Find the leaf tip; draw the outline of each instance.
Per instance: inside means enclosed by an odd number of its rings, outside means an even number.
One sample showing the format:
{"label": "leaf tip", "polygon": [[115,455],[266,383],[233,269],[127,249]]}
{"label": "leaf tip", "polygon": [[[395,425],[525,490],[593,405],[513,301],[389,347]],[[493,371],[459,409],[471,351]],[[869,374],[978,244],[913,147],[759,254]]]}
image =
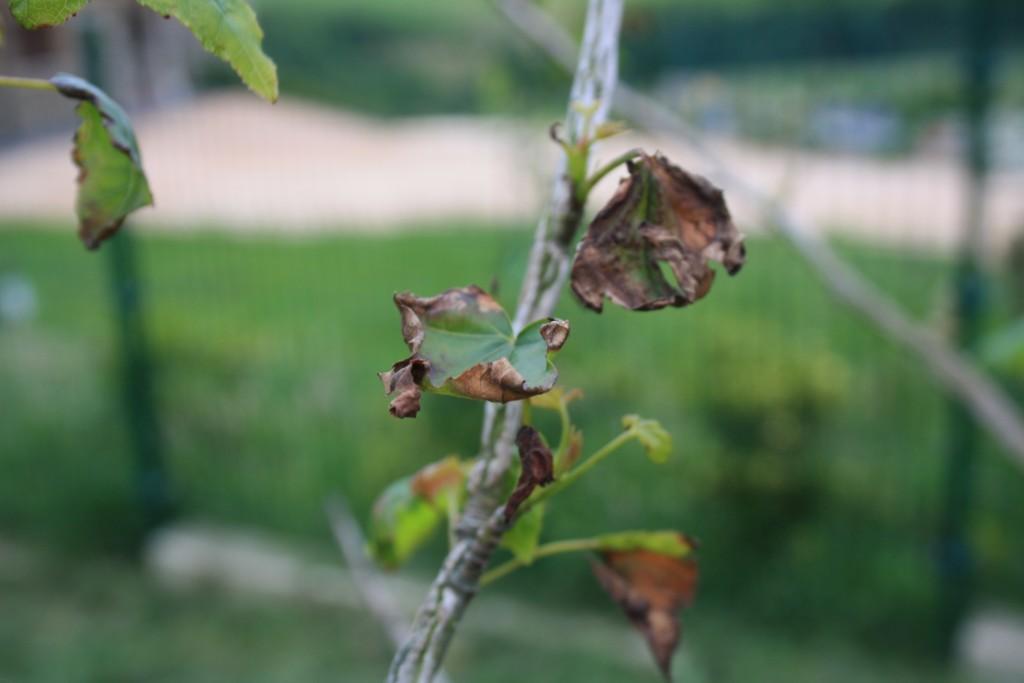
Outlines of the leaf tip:
{"label": "leaf tip", "polygon": [[568,338],[570,331],[570,326],[568,321],[553,318],[549,318],[548,322],[541,326],[540,333],[546,344],[549,351],[557,351],[561,349]]}
{"label": "leaf tip", "polygon": [[430,366],[429,362],[418,358],[410,357],[393,365],[391,369],[377,374],[382,382],[387,396],[394,396],[389,405],[389,413],[393,416],[399,418],[415,418],[420,409],[421,392],[421,384],[428,371]]}
{"label": "leaf tip", "polygon": [[592,560],[591,565],[598,582],[619,606],[636,629],[642,633],[660,671],[666,680],[671,681],[671,667],[672,657],[679,643],[681,629],[677,614],[680,609],[689,605],[692,600],[698,577],[697,563],[690,558],[680,559],[647,550],[609,551],[600,553],[600,561]]}

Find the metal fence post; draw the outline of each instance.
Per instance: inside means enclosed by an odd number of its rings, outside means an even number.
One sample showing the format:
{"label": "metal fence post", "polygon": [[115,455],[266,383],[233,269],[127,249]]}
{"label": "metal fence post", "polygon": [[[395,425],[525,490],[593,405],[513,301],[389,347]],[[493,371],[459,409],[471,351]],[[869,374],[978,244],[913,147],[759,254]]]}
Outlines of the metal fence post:
{"label": "metal fence post", "polygon": [[[966,139],[963,159],[965,172],[966,196],[963,239],[955,280],[955,334],[958,345],[966,352],[971,352],[979,338],[987,304],[987,286],[982,264],[985,232],[985,193],[989,160],[987,129],[991,92],[994,32],[992,0],[964,0],[965,47],[964,52],[964,115]],[[937,645],[942,655],[951,656],[954,652],[957,631],[972,602],[975,576],[974,559],[969,540],[969,521],[975,465],[980,435],[977,427],[962,405],[954,401],[951,406],[949,448],[939,532]]]}
{"label": "metal fence post", "polygon": [[[117,358],[121,399],[135,461],[136,492],[143,517],[144,528],[147,533],[171,517],[173,512],[171,489],[164,461],[158,414],[155,403],[152,359],[147,338],[142,293],[133,238],[130,231],[123,227],[105,246],[112,297],[117,327]],[[91,18],[83,16],[82,43],[84,69],[87,79],[102,88],[104,79],[103,44],[100,30]]]}

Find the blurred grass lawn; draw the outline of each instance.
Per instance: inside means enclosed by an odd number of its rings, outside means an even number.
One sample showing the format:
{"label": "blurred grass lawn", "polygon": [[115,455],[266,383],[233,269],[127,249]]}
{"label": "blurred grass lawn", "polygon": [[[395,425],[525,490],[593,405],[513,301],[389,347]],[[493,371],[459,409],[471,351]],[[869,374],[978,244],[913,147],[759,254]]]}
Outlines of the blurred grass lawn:
{"label": "blurred grass lawn", "polygon": [[[675,435],[676,453],[659,469],[635,452],[623,453],[554,504],[545,534],[550,539],[632,528],[676,527],[702,539],[702,605],[792,634],[833,633],[896,651],[921,651],[934,614],[932,553],[945,448],[947,404],[915,361],[886,342],[830,298],[783,243],[761,238],[751,241],[749,267],[736,278],[719,277],[709,298],[688,310],[635,315],[610,306],[601,317],[584,311],[566,297],[558,313],[572,321],[572,337],[557,360],[563,385],[582,388],[587,398],[573,406],[589,452],[617,432],[621,415],[634,412],[660,420]],[[498,282],[503,303],[512,306],[531,231],[462,225],[401,235],[242,239],[209,234],[149,235],[136,231],[169,468],[182,510],[191,515],[266,528],[330,543],[320,506],[327,492],[341,490],[363,516],[386,484],[447,453],[474,454],[481,408],[457,399],[427,396],[417,421],[390,419],[376,373],[406,354],[390,295],[401,288],[428,295],[459,284]],[[0,529],[75,556],[130,549],[140,529],[132,481],[132,458],[116,393],[115,347],[105,253],[85,254],[68,227],[57,231],[8,226],[0,230],[0,271],[26,276],[38,290],[39,314],[30,324],[0,325]],[[1019,476],[991,452],[980,463],[972,522],[979,553],[981,597],[1021,600],[1020,528],[1024,515]],[[941,316],[950,267],[940,259],[850,246],[845,252],[868,276],[922,318]],[[508,580],[509,590],[576,606],[602,600],[581,558],[560,558],[533,566]],[[443,551],[440,540],[413,562],[413,571],[429,572]]]}
{"label": "blurred grass lawn", "polygon": [[[49,683],[131,681],[209,683],[235,680],[250,683],[310,683],[341,680],[347,683],[377,683],[383,679],[390,657],[390,647],[379,627],[362,612],[232,595],[213,589],[182,593],[162,589],[129,565],[114,561],[91,561],[69,565],[51,558],[22,575],[0,573],[0,594],[3,598],[4,618],[0,622],[0,678],[6,681]],[[676,678],[687,682],[840,683],[953,683],[960,680],[931,667],[906,665],[882,656],[866,656],[837,641],[819,637],[800,642],[737,622],[735,617],[704,610],[687,618],[684,653],[675,663]],[[607,645],[573,649],[560,644],[560,633],[542,622],[522,625],[533,631],[532,646],[474,635],[472,628],[461,633],[446,666],[455,679],[483,683],[518,683],[522,680],[655,683],[661,679],[652,663],[627,663]],[[611,648],[638,649],[639,635],[623,630],[629,640]],[[608,603],[594,618],[615,618],[618,614]]]}

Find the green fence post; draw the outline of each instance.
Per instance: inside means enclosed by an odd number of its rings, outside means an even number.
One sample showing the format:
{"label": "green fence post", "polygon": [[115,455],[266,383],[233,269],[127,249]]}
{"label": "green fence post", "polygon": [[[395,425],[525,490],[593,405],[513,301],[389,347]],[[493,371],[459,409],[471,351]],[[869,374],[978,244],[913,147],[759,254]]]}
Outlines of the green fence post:
{"label": "green fence post", "polygon": [[[121,398],[135,460],[135,478],[137,494],[143,517],[144,529],[147,534],[172,516],[173,508],[171,489],[164,462],[158,414],[156,409],[151,355],[147,338],[141,285],[131,230],[123,228],[105,244],[118,338],[117,342]],[[103,88],[103,44],[99,29],[90,17],[83,17],[82,42],[84,67],[87,79]]]}
{"label": "green fence post", "polygon": [[[985,191],[989,162],[987,128],[991,91],[994,31],[992,0],[964,0],[965,38],[964,63],[964,113],[966,136],[964,163],[967,186],[963,241],[954,283],[956,302],[956,343],[966,352],[970,353],[979,338],[987,302],[987,287],[982,265],[985,219]],[[939,566],[937,640],[940,653],[947,657],[953,656],[957,631],[971,604],[974,587],[974,559],[969,541],[969,521],[975,464],[980,434],[972,418],[958,401],[951,404],[949,449],[939,534],[938,562]]]}

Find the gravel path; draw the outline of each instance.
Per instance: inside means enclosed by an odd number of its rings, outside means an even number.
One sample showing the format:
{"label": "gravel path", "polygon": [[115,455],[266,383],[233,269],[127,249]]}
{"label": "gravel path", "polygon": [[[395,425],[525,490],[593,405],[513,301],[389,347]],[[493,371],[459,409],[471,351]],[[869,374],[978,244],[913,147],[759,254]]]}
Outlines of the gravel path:
{"label": "gravel path", "polygon": [[[176,108],[137,117],[137,130],[158,207],[140,212],[137,222],[165,230],[215,229],[241,232],[306,233],[321,231],[375,231],[465,219],[493,222],[532,221],[543,198],[544,178],[556,151],[544,132],[507,120],[460,117],[439,117],[393,121],[374,120],[298,101],[283,101],[272,107],[239,92],[209,96]],[[960,168],[945,160],[879,161],[776,149],[722,141],[716,143],[724,157],[761,186],[779,193],[803,219],[826,228],[879,241],[932,249],[948,249],[956,245],[964,206]],[[73,168],[68,157],[67,133],[0,151],[0,218],[53,218],[67,222],[73,205]],[[995,174],[988,202],[991,244],[997,247],[1024,224],[1024,172]],[[692,152],[679,142],[624,136],[606,143],[602,157],[638,144],[664,150],[678,162],[700,173],[701,165]],[[753,232],[760,219],[748,206],[736,205],[733,209],[743,230]]]}

